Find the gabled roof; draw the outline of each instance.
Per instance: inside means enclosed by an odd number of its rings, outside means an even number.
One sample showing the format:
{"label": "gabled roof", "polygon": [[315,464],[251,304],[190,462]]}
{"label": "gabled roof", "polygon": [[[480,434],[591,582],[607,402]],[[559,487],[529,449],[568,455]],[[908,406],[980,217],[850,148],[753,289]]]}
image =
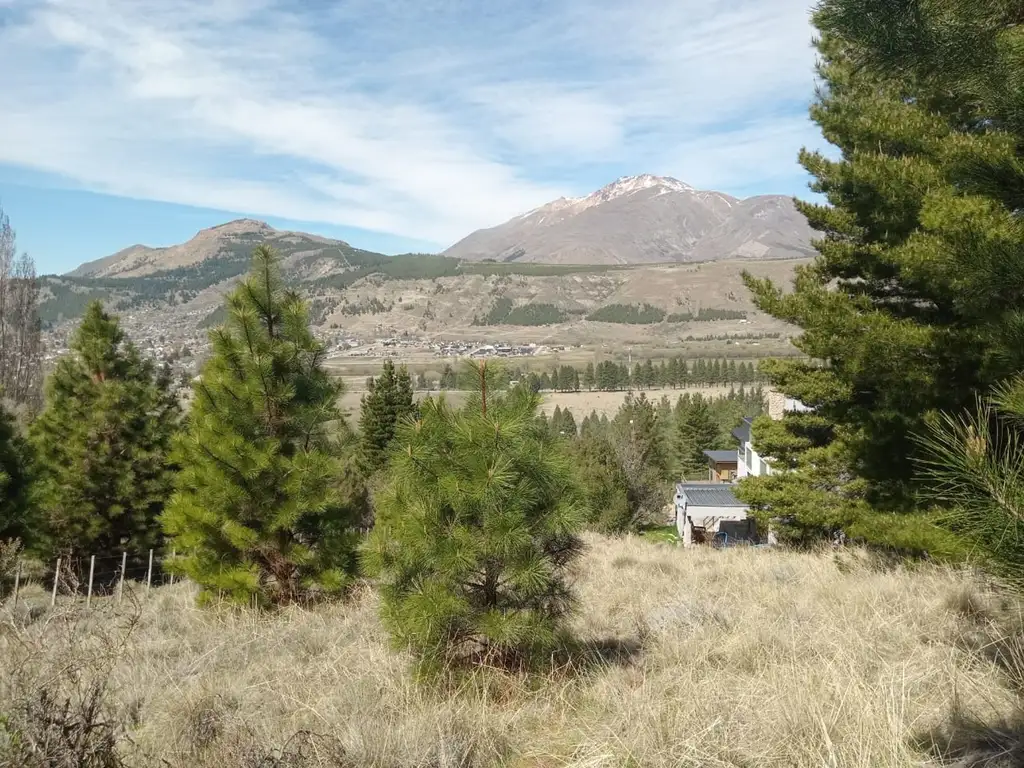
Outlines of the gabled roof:
{"label": "gabled roof", "polygon": [[746,442],[750,440],[751,432],[752,418],[746,417],[740,425],[731,432],[733,436],[742,443]]}
{"label": "gabled roof", "polygon": [[745,508],[749,506],[736,498],[731,485],[724,483],[682,483],[677,485],[677,495],[684,496],[688,505],[697,506],[728,507],[740,507]]}
{"label": "gabled roof", "polygon": [[738,463],[738,450],[706,450],[702,453],[712,461],[716,463]]}

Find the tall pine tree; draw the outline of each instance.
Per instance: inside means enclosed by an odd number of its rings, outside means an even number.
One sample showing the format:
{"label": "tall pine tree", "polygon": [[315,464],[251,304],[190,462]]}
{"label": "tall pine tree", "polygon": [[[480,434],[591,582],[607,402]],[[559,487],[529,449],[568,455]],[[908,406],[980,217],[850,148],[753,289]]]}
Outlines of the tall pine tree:
{"label": "tall pine tree", "polygon": [[[921,487],[914,474],[922,450],[916,439],[936,411],[962,412],[976,397],[1020,369],[1024,335],[1024,229],[1019,212],[1024,205],[1019,73],[1019,16],[1012,3],[993,4],[982,14],[976,4],[943,0],[925,4],[907,0],[824,0],[814,18],[820,31],[821,75],[825,83],[811,112],[827,139],[841,150],[836,160],[819,153],[802,152],[801,163],[815,178],[813,188],[827,198],[829,205],[799,203],[810,224],[823,234],[814,263],[797,271],[793,293],[784,293],[770,282],[746,276],[759,308],[803,329],[794,342],[812,361],[779,363],[767,370],[775,387],[811,406],[834,426],[835,453],[847,464],[835,477],[864,479],[863,498],[877,510],[907,510]],[[947,72],[944,54],[958,50]]]}
{"label": "tall pine tree", "polygon": [[227,299],[227,323],[209,334],[213,351],[196,382],[188,430],[176,443],[176,454],[181,466],[175,493],[162,519],[178,553],[177,569],[204,588],[204,597],[217,591],[240,603],[282,604],[338,592],[346,586],[355,566],[356,531],[359,508],[349,489],[352,458],[346,461],[342,438],[348,436],[337,402],[342,387],[324,371],[325,347],[310,333],[307,308],[297,294],[282,287],[276,253],[265,245],[254,249],[252,273]]}
{"label": "tall pine tree", "polygon": [[169,456],[172,438],[179,424],[180,410],[171,386],[170,372],[145,359],[120,329],[117,319],[106,312],[98,301],[91,303],[70,342],[70,353],[59,360],[46,385],[46,407],[31,426],[30,437],[36,457],[35,468],[37,479],[34,495],[43,528],[43,553],[111,556],[124,550],[137,559],[161,541],[158,519],[171,492],[174,468]]}
{"label": "tall pine tree", "polygon": [[377,523],[364,552],[367,569],[381,578],[383,619],[398,643],[411,647],[427,665],[484,658],[500,663],[519,663],[554,644],[574,603],[567,570],[582,549],[576,534],[586,515],[567,451],[537,419],[540,396],[523,386],[496,397],[489,389],[486,364],[477,369],[482,385],[462,410],[455,410],[442,400],[424,402],[418,421],[400,425],[390,461],[386,485],[377,498]]}
{"label": "tall pine tree", "polygon": [[29,492],[30,488],[30,478],[29,467],[30,451],[26,440],[20,435],[13,417],[0,404],[0,547],[5,542],[17,540],[24,545],[32,544],[31,538],[35,531],[35,524],[30,518]]}
{"label": "tall pine tree", "polygon": [[405,366],[396,369],[394,362],[389,359],[384,362],[381,374],[370,380],[367,394],[362,397],[359,426],[361,457],[368,472],[372,473],[381,470],[385,463],[385,452],[394,436],[398,424],[404,419],[411,417],[415,411],[411,379]]}
{"label": "tall pine tree", "polygon": [[718,440],[720,430],[711,411],[708,400],[698,395],[685,402],[681,399],[674,415],[676,423],[675,442],[679,471],[687,479],[704,479],[707,474],[708,462],[703,452],[714,448]]}

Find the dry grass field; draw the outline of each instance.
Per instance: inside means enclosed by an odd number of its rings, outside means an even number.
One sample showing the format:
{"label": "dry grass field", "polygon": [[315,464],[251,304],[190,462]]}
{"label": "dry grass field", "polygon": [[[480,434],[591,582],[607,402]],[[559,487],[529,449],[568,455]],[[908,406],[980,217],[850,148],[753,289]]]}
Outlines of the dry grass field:
{"label": "dry grass field", "polygon": [[[582,605],[573,628],[590,652],[575,662],[531,679],[483,669],[448,691],[413,682],[407,656],[391,649],[376,616],[377,597],[365,586],[346,604],[266,615],[223,608],[196,609],[189,584],[157,589],[136,608],[106,606],[0,610],[0,716],[0,764],[4,727],[53,746],[86,730],[61,730],[45,719],[61,707],[38,702],[41,689],[71,696],[73,715],[93,678],[106,682],[96,720],[120,723],[112,735],[126,766],[287,768],[339,766],[343,768],[619,768],[832,767],[891,768],[928,765],[1001,766],[1022,765],[1018,701],[1024,633],[1012,603],[971,575],[931,566],[884,568],[859,551],[822,555],[760,550],[686,550],[640,538],[610,540],[592,537],[577,582]],[[84,763],[38,761],[31,766],[70,766]],[[33,599],[49,604],[39,589]]]}

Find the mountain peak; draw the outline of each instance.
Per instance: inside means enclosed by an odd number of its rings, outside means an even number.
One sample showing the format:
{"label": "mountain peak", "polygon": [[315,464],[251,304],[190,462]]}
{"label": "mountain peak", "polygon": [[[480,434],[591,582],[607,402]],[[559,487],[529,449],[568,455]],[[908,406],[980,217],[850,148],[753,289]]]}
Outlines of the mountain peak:
{"label": "mountain peak", "polygon": [[486,259],[565,264],[629,264],[671,262],[706,261],[736,257],[749,258],[790,258],[811,255],[810,239],[814,236],[805,218],[798,213],[789,198],[753,198],[748,202],[716,191],[701,191],[673,177],[644,174],[621,177],[586,196],[554,200],[495,227],[474,232],[448,249],[445,255],[471,260]]}
{"label": "mountain peak", "polygon": [[650,189],[656,189],[658,194],[693,192],[694,188],[674,178],[658,176],[651,174],[641,174],[630,176],[623,176],[587,196],[574,199],[573,202],[579,204],[581,208],[586,208],[624,196]]}
{"label": "mountain peak", "polygon": [[211,233],[224,234],[271,233],[277,231],[266,222],[250,218],[241,218],[218,225],[213,226],[203,231]]}

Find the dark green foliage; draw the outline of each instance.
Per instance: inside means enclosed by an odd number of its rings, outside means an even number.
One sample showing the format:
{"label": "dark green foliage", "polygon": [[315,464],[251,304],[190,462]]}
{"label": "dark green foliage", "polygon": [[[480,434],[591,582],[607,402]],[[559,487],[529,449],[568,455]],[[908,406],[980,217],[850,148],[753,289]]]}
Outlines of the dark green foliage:
{"label": "dark green foliage", "polygon": [[396,369],[393,362],[389,359],[384,362],[381,375],[370,379],[367,393],[362,397],[359,423],[361,458],[368,473],[375,473],[384,467],[386,461],[385,452],[394,437],[397,426],[401,421],[414,415],[415,409],[411,379],[405,366]]}
{"label": "dark green foliage", "polygon": [[[1024,310],[1024,224],[1018,214],[1024,204],[1024,169],[1019,158],[1023,133],[1014,104],[1019,103],[1020,17],[1013,3],[973,4],[944,0],[928,3],[880,0],[825,0],[814,18],[820,30],[821,74],[826,83],[811,113],[827,138],[842,151],[837,161],[806,151],[800,158],[831,205],[799,205],[813,227],[823,233],[814,265],[798,270],[794,293],[784,294],[769,282],[747,278],[759,308],[804,329],[794,343],[813,360],[826,364],[794,363],[776,368],[772,381],[836,425],[838,438],[847,441],[851,470],[866,481],[865,498],[877,509],[910,508],[920,485],[914,479],[915,458],[921,450],[915,439],[935,411],[959,413],[972,406],[975,397],[1019,370]],[[940,65],[939,53],[959,52]]]}
{"label": "dark green foliage", "polygon": [[375,297],[371,297],[370,299],[354,304],[343,303],[340,308],[340,313],[350,315],[377,314],[386,312],[391,309],[391,305],[386,305]]}
{"label": "dark green foliage", "polygon": [[557,405],[552,414],[550,421],[548,425],[552,435],[557,438],[575,439],[577,435],[577,426],[571,411],[567,408],[563,410]]}
{"label": "dark green foliage", "polygon": [[606,534],[620,534],[638,530],[643,521],[643,511],[630,497],[630,484],[613,446],[607,436],[595,433],[594,429],[587,428],[574,447],[575,461],[581,484],[585,494],[590,512],[588,528]]}
{"label": "dark green foliage", "polygon": [[454,370],[450,364],[445,364],[445,365],[440,378],[439,388],[442,390],[448,390],[457,389],[458,382],[458,378]]}
{"label": "dark green foliage", "polygon": [[228,322],[210,334],[213,352],[195,385],[188,431],[176,442],[176,455],[181,467],[175,492],[162,519],[179,557],[173,566],[204,588],[204,595],[220,593],[239,603],[281,604],[338,592],[346,586],[355,567],[356,526],[362,514],[359,480],[339,438],[347,434],[337,403],[341,387],[322,369],[326,349],[310,333],[305,305],[295,293],[282,288],[275,252],[263,245],[254,250],[251,275],[227,298]]}
{"label": "dark green foliage", "polygon": [[701,322],[705,321],[732,320],[745,319],[747,315],[745,311],[702,308],[694,315],[688,312],[680,313],[672,313],[667,316],[666,321],[670,323],[677,323],[693,321]]}
{"label": "dark green foliage", "polygon": [[961,415],[942,414],[930,421],[927,432],[920,438],[925,451],[919,465],[928,481],[924,493],[926,499],[940,503],[948,509],[938,521],[970,544],[974,555],[983,558],[989,569],[1020,587],[1024,584],[1024,444],[1024,378],[1018,377],[972,411]]}
{"label": "dark green foliage", "polygon": [[364,552],[367,570],[381,579],[383,620],[399,644],[412,648],[427,666],[483,658],[498,663],[520,663],[554,645],[574,602],[568,579],[570,566],[582,549],[576,533],[586,516],[570,457],[537,417],[539,397],[522,385],[498,397],[482,386],[462,410],[455,410],[442,399],[423,401],[419,419],[399,426],[384,488],[377,497],[377,520]]}
{"label": "dark green foliage", "polygon": [[636,520],[647,520],[653,518],[665,503],[667,482],[670,478],[670,459],[669,448],[663,440],[664,431],[659,423],[655,405],[643,394],[638,396],[628,393],[610,425],[609,435],[619,463],[627,480],[629,496]]}
{"label": "dark green foliage", "polygon": [[660,322],[665,319],[665,311],[657,307],[645,303],[641,305],[632,305],[614,304],[603,307],[593,312],[587,316],[587,320],[592,321],[625,324],[652,324]]}
{"label": "dark green foliage", "polygon": [[706,479],[709,462],[703,452],[715,448],[719,442],[720,426],[715,422],[710,404],[706,399],[698,395],[692,398],[680,399],[675,412],[676,427],[675,432],[676,449],[679,463],[678,472],[685,479]]}
{"label": "dark green foliage", "polygon": [[44,553],[112,554],[126,549],[134,558],[159,544],[160,538],[157,520],[171,491],[174,467],[169,459],[171,440],[181,418],[177,401],[170,388],[169,372],[144,359],[119,328],[118,322],[98,302],[91,304],[72,339],[69,354],[60,359],[46,386],[46,407],[31,426],[30,437],[36,457],[36,482],[34,495],[45,537]]}
{"label": "dark green foliage", "polygon": [[566,314],[550,303],[529,303],[518,307],[514,306],[512,301],[506,297],[499,297],[485,316],[475,321],[473,325],[508,325],[537,326],[555,324],[564,322],[569,318]]}
{"label": "dark green foliage", "polygon": [[4,542],[16,539],[27,545],[31,545],[36,521],[31,520],[29,499],[30,481],[29,469],[30,461],[30,450],[27,441],[19,434],[17,426],[12,416],[0,404],[0,546]]}

